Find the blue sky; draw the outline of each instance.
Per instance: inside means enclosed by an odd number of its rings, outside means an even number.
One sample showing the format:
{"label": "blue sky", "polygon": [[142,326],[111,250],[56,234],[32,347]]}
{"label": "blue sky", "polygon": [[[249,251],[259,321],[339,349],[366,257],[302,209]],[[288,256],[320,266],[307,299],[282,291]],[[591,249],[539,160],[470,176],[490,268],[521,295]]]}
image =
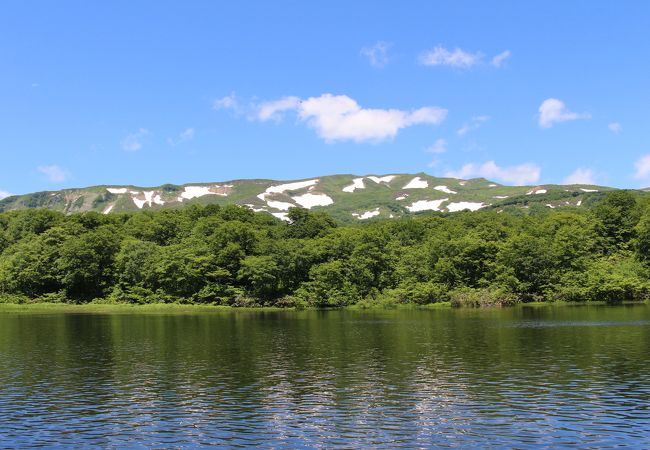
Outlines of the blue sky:
{"label": "blue sky", "polygon": [[650,4],[645,1],[601,2],[582,1],[506,2],[463,1],[433,2],[301,2],[39,1],[4,1],[0,21],[0,192],[18,193],[99,184],[132,184],[144,186],[250,178],[296,179],[337,173],[382,174],[423,171],[432,175],[483,176],[508,184],[587,182],[624,187],[650,186]]}

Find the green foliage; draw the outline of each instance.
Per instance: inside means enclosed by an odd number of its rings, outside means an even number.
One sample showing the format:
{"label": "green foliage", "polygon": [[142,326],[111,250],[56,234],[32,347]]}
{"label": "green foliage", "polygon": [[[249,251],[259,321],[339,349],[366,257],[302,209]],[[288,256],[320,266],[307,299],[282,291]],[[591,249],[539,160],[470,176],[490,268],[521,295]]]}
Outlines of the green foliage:
{"label": "green foliage", "polygon": [[327,214],[321,213],[310,213],[307,209],[299,208],[290,208],[288,214],[291,224],[287,229],[286,236],[294,238],[314,238],[322,235],[326,233],[328,229],[334,228],[336,224]]}
{"label": "green foliage", "polygon": [[451,303],[453,307],[475,307],[498,306],[511,306],[519,302],[519,299],[516,295],[501,288],[490,288],[476,289],[467,287],[455,290],[450,293]]}
{"label": "green foliage", "polygon": [[598,220],[597,231],[604,240],[606,249],[625,249],[631,241],[635,234],[635,227],[640,218],[640,209],[634,196],[628,191],[621,190],[608,193],[603,201],[594,209],[594,214]]}
{"label": "green foliage", "polygon": [[637,226],[635,231],[637,238],[635,242],[635,249],[637,258],[647,266],[650,266],[650,210],[647,209]]}
{"label": "green foliage", "polygon": [[115,227],[109,225],[100,227],[63,242],[60,249],[60,254],[55,263],[61,285],[71,299],[86,300],[104,296],[107,290],[112,284],[114,280],[114,259],[119,247],[120,237]]}
{"label": "green foliage", "polygon": [[484,306],[509,305],[521,301],[618,301],[647,299],[650,295],[650,216],[647,204],[641,204],[628,192],[602,194],[593,212],[568,211],[560,212],[547,208],[528,215],[483,211],[447,215],[435,214],[342,226],[323,213],[294,208],[289,210],[290,224],[241,207],[194,204],[183,210],[161,210],[109,216],[93,212],[68,215],[45,210],[24,210],[0,214],[0,302],[53,302],[194,303],[238,306],[337,307],[357,304],[362,307],[449,302],[457,306]]}

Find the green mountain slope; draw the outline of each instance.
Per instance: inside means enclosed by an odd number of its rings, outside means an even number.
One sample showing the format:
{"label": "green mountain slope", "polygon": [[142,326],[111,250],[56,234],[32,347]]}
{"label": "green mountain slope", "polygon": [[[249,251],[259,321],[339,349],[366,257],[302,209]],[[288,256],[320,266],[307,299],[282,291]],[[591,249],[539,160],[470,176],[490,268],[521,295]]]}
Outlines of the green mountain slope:
{"label": "green mountain slope", "polygon": [[[295,181],[253,180],[235,180],[226,182],[177,185],[168,184],[156,187],[120,186],[101,186],[34,193],[9,197],[0,201],[0,212],[28,208],[46,208],[67,213],[94,211],[105,213],[120,213],[151,209],[178,208],[193,204],[239,204],[257,211],[265,211],[281,219],[285,219],[288,208],[296,206],[325,211],[343,222],[370,220],[376,218],[393,218],[428,211],[450,212],[491,208],[499,210],[541,208],[582,208],[588,206],[612,188],[588,185],[572,185],[504,186],[482,178],[467,180],[433,177],[423,173],[415,174],[395,174],[376,176],[335,175]],[[647,191],[639,190],[637,195],[648,195]]]}

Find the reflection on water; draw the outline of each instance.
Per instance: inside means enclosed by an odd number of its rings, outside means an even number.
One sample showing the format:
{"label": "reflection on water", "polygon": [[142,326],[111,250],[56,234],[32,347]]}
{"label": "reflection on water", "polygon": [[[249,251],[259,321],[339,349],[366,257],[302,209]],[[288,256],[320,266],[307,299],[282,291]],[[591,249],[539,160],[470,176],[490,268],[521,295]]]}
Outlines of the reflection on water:
{"label": "reflection on water", "polygon": [[561,307],[466,310],[354,312],[350,311],[256,312],[247,311],[174,315],[26,314],[0,314],[0,447],[21,447],[34,445],[171,447],[201,445],[238,445],[346,447],[489,446],[509,447],[544,446],[650,446],[650,306],[627,307]]}

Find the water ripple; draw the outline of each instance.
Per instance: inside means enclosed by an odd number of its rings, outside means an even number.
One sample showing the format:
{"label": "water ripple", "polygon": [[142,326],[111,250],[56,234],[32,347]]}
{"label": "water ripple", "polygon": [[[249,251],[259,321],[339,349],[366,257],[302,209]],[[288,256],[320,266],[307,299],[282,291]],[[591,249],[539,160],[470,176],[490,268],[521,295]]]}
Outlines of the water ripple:
{"label": "water ripple", "polygon": [[133,448],[210,446],[284,448],[377,447],[505,448],[552,447],[650,447],[650,324],[648,308],[626,309],[600,309],[536,312],[533,320],[519,309],[484,312],[442,311],[390,311],[378,313],[308,312],[164,316],[29,314],[0,316],[0,446],[12,448],[39,446]]}

